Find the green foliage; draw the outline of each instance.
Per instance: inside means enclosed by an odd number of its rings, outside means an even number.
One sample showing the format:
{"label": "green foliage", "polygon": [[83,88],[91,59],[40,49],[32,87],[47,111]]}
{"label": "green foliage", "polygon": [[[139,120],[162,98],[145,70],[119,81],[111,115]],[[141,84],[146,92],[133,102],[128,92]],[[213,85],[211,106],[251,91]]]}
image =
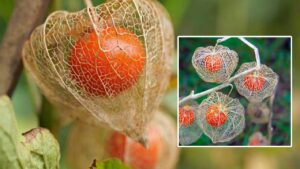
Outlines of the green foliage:
{"label": "green foliage", "polygon": [[119,160],[115,159],[109,159],[111,160],[101,161],[101,162],[94,160],[94,161],[91,167],[89,168],[92,169],[130,169],[129,167],[124,164]]}
{"label": "green foliage", "polygon": [[17,123],[14,115],[14,111],[11,103],[8,97],[3,95],[0,99],[0,112],[1,116],[0,121],[0,150],[1,154],[0,159],[0,168],[26,169],[25,168],[26,163],[28,160],[28,158],[24,159],[24,157],[28,157],[29,153],[25,151],[24,147],[18,142],[18,138]]}
{"label": "green foliage", "polygon": [[57,142],[51,133],[46,129],[41,128],[37,128],[30,131],[24,134],[25,140],[26,141],[22,142],[25,147],[29,150],[31,157],[31,162],[29,166],[29,168],[34,169],[43,169],[41,168],[58,169],[59,167],[59,161],[60,157],[59,146]]}
{"label": "green foliage", "polygon": [[59,169],[59,161],[60,157],[59,146],[57,142],[50,132],[47,129],[39,128],[34,129],[24,134],[24,141],[20,142],[21,140],[17,128],[17,124],[12,104],[10,100],[7,96],[2,96],[0,99],[0,111],[1,115],[0,122],[0,150],[1,154],[0,159],[0,168],[19,169]]}
{"label": "green foliage", "polygon": [[29,77],[25,75],[25,72],[23,72],[20,77],[17,86],[11,99],[13,103],[14,110],[16,114],[18,124],[18,128],[20,132],[24,132],[30,130],[30,129],[38,127],[38,123],[37,112],[40,111],[41,103],[41,95],[39,91],[35,85],[33,80],[29,79]]}

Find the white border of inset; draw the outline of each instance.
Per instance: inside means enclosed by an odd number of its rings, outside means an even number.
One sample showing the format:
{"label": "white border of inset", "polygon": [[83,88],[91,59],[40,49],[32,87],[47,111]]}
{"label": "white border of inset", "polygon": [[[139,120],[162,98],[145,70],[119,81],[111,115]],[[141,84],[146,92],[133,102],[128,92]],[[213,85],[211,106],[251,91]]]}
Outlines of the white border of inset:
{"label": "white border of inset", "polygon": [[[208,36],[210,35],[203,36],[199,36],[195,35],[195,36],[184,35],[180,35],[178,36],[177,37],[177,76],[178,74],[177,83],[177,147],[182,148],[292,148],[293,146],[293,80],[292,76],[293,72],[293,64],[292,66],[293,60],[293,37],[290,35],[267,35],[269,36],[253,35],[250,36],[246,35],[218,35],[214,35]],[[191,146],[187,145],[188,146],[179,145],[179,118],[178,114],[179,110],[179,39],[182,38],[218,38],[227,37],[225,36],[229,36],[233,38],[243,36],[241,37],[250,38],[290,38],[290,68],[290,87],[291,91],[290,102],[291,100],[290,109],[291,112],[290,121],[291,128],[290,133],[290,140],[291,144],[289,145],[284,145],[280,146],[280,145],[259,146],[239,145],[236,146],[232,145],[196,145],[198,146],[192,145]]]}

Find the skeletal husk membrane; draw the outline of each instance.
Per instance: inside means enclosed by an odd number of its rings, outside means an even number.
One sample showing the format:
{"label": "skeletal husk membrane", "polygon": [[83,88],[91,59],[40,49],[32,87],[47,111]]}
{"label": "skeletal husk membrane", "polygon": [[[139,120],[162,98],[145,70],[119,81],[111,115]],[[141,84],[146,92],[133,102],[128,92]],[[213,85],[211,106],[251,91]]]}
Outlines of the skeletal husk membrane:
{"label": "skeletal husk membrane", "polygon": [[[120,131],[135,139],[139,139],[144,132],[146,123],[150,120],[159,104],[167,86],[171,72],[172,54],[174,49],[173,42],[174,38],[172,26],[168,15],[164,8],[156,1],[150,0],[110,0],[103,4],[74,13],[59,11],[52,13],[47,19],[45,23],[34,30],[30,38],[25,44],[23,50],[23,59],[25,67],[50,101],[61,107],[67,107],[71,115],[78,117],[82,120],[90,121],[94,123],[105,124],[116,130]],[[138,62],[140,70],[131,70],[136,67],[130,65],[138,61],[134,58],[117,58],[111,53],[126,51],[126,45],[122,47],[123,40],[131,42],[130,38],[135,38],[132,48],[133,51],[137,44],[141,43],[139,51],[142,56],[136,57],[143,61]],[[114,38],[118,42],[113,42],[112,48],[104,48],[105,39]],[[99,52],[109,65],[100,65],[104,62],[94,61],[100,58]],[[102,92],[94,92],[101,88],[94,83],[101,83]],[[75,54],[77,58],[72,62],[71,56]],[[83,40],[93,40],[93,42],[79,42]],[[89,87],[83,87],[85,83],[89,83]],[[124,63],[121,59],[130,60]],[[82,77],[87,79],[80,81]],[[101,66],[106,66],[104,70]],[[127,80],[134,81],[129,83]],[[115,80],[119,83],[114,84]]]}
{"label": "skeletal husk membrane", "polygon": [[193,143],[199,139],[203,133],[200,127],[197,123],[197,122],[199,119],[199,115],[196,110],[197,110],[198,104],[194,101],[190,101],[185,103],[179,107],[179,141],[180,145],[189,145]]}
{"label": "skeletal husk membrane", "polygon": [[250,117],[252,122],[254,123],[261,124],[268,123],[269,121],[271,110],[268,106],[266,102],[250,102],[247,107],[247,113]]}
{"label": "skeletal husk membrane", "polygon": [[[277,84],[278,84],[278,75],[270,68],[265,65],[261,65],[259,69],[239,77],[234,81],[235,85],[236,86],[239,93],[240,94],[245,97],[251,102],[260,102],[264,100],[266,98],[271,96],[275,92]],[[249,62],[251,63],[246,63],[242,64],[237,73],[240,73],[255,67],[256,66],[256,62]]]}
{"label": "skeletal husk membrane", "polygon": [[229,79],[236,67],[238,62],[238,56],[236,52],[228,48],[221,45],[217,45],[219,46],[198,47],[195,51],[192,58],[192,63],[199,76],[206,82],[213,82],[220,83],[224,82]]}
{"label": "skeletal husk membrane", "polygon": [[66,158],[68,166],[73,169],[80,169],[84,168],[90,164],[92,159],[103,160],[109,158],[118,158],[131,167],[136,168],[138,167],[152,169],[156,168],[165,169],[170,169],[174,168],[179,154],[179,150],[176,146],[176,126],[173,119],[165,113],[158,111],[154,116],[154,117],[146,127],[152,131],[152,136],[157,137],[151,140],[150,135],[148,135],[148,149],[135,141],[115,131],[101,127],[97,127],[80,122],[76,122],[72,127],[68,139],[68,146],[66,152]]}
{"label": "skeletal husk membrane", "polygon": [[249,142],[247,143],[251,146],[263,146],[270,145],[270,143],[268,139],[264,136],[263,135],[261,132],[258,131],[254,133],[249,137]]}
{"label": "skeletal husk membrane", "polygon": [[205,134],[211,139],[213,143],[226,142],[231,140],[238,135],[244,130],[245,124],[244,108],[241,104],[238,99],[234,99],[220,92],[214,92],[208,96],[208,98],[203,101],[200,105],[197,110],[200,115],[200,120],[199,118],[198,124],[202,129]]}

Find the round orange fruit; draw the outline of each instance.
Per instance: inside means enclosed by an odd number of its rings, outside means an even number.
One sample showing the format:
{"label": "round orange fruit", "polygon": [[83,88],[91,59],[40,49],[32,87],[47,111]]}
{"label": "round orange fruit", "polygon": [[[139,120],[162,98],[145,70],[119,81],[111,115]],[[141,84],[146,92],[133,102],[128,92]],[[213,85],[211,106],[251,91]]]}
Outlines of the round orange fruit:
{"label": "round orange fruit", "polygon": [[247,89],[249,89],[251,91],[258,91],[262,90],[263,86],[264,88],[265,81],[264,77],[263,77],[259,74],[255,72],[254,73],[250,73],[245,76],[244,79],[244,83]]}
{"label": "round orange fruit", "polygon": [[118,132],[113,133],[111,137],[108,142],[108,152],[111,157],[114,157],[119,159],[128,164],[128,165],[134,169],[155,169],[157,165],[159,158],[159,154],[161,150],[162,146],[162,142],[158,133],[155,129],[149,129],[147,135],[148,133],[148,140],[147,147],[144,147],[143,145],[136,141],[131,140],[129,141],[127,137],[124,135]]}
{"label": "round orange fruit", "polygon": [[115,96],[128,89],[136,83],[141,75],[144,69],[146,59],[144,46],[135,34],[124,28],[108,27],[100,32],[98,37],[95,31],[91,31],[77,40],[71,52],[69,60],[70,68],[70,75],[73,80],[76,81],[77,85],[84,89],[89,94],[93,96]]}
{"label": "round orange fruit", "polygon": [[204,62],[206,70],[208,70],[210,72],[216,72],[220,70],[222,66],[223,62],[223,61],[220,55],[209,55],[204,58]]}
{"label": "round orange fruit", "polygon": [[179,110],[179,123],[184,126],[187,127],[193,123],[195,119],[195,116],[193,111],[191,107],[189,106],[183,106],[185,107],[180,107]]}
{"label": "round orange fruit", "polygon": [[211,125],[212,126],[217,127],[221,126],[226,123],[227,119],[227,115],[226,113],[221,111],[219,106],[217,105],[210,105],[212,106],[208,107],[206,114],[206,119],[207,123]]}
{"label": "round orange fruit", "polygon": [[253,138],[255,139],[251,139],[249,142],[249,145],[254,146],[256,146],[261,145],[261,141],[257,138]]}

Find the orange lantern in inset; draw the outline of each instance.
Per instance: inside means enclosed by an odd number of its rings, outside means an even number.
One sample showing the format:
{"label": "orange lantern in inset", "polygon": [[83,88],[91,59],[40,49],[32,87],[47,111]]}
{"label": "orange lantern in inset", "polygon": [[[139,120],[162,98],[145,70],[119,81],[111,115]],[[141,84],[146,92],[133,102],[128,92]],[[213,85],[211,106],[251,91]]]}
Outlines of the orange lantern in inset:
{"label": "orange lantern in inset", "polygon": [[229,79],[236,67],[238,62],[238,56],[236,52],[226,47],[219,45],[217,46],[200,47],[195,50],[195,51],[192,58],[192,63],[198,74],[201,78],[202,79],[207,82],[215,82],[220,83],[224,82]]}
{"label": "orange lantern in inset", "polygon": [[[244,75],[237,78],[234,82],[239,93],[240,94],[245,97],[251,102],[260,102],[266,98],[274,94],[278,81],[278,75],[270,68],[265,65],[261,65],[260,69],[256,70]],[[256,66],[256,62],[252,62],[248,63],[243,63],[237,73],[238,74],[255,67]]]}
{"label": "orange lantern in inset", "polygon": [[199,115],[196,110],[197,110],[198,104],[194,101],[188,101],[179,107],[179,144],[182,145],[189,145],[193,143],[199,139],[203,133],[200,127],[197,123],[197,122],[199,119]]}
{"label": "orange lantern in inset", "polygon": [[256,132],[252,134],[249,139],[249,146],[264,146],[269,145],[269,142],[265,136],[262,136],[264,135],[260,132]]}
{"label": "orange lantern in inset", "polygon": [[214,92],[208,96],[208,98],[203,101],[200,105],[197,110],[200,118],[197,122],[205,134],[211,139],[213,143],[221,142],[225,142],[229,141],[238,135],[242,132],[245,126],[244,108],[241,104],[238,99],[234,99],[220,92]]}

